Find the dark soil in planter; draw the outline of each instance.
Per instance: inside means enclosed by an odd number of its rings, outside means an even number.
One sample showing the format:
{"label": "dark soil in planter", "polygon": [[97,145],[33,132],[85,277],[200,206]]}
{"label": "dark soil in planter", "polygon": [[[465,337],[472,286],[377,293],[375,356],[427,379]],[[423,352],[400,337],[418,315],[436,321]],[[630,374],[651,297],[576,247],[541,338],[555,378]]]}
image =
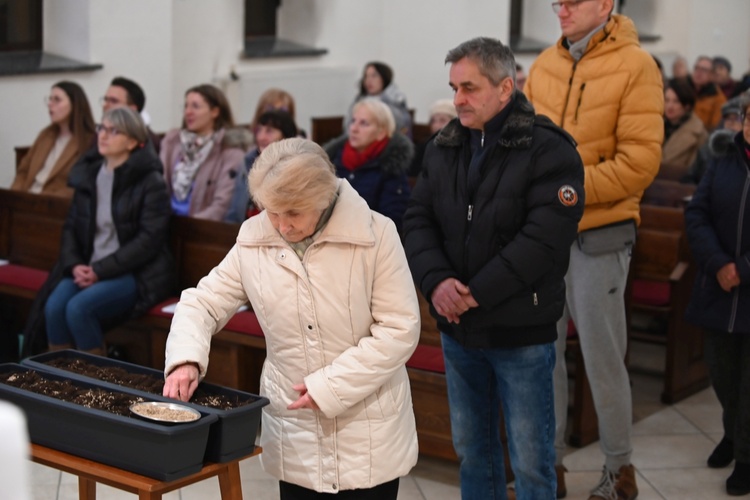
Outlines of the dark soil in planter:
{"label": "dark soil in planter", "polygon": [[143,398],[136,396],[108,391],[104,389],[80,387],[70,380],[64,380],[60,381],[46,378],[41,374],[32,370],[27,371],[11,372],[0,374],[0,383],[76,404],[89,408],[97,409],[124,416],[132,417],[129,407],[136,402],[142,402]]}
{"label": "dark soil in planter", "polygon": [[[95,365],[80,359],[58,358],[44,363],[50,366],[104,381],[154,394],[163,395],[164,378],[143,374],[131,373],[120,367],[110,366],[104,367]],[[255,399],[241,400],[237,397],[231,397],[221,394],[210,394],[199,385],[190,401],[194,404],[223,410],[227,410],[240,407],[254,402]]]}

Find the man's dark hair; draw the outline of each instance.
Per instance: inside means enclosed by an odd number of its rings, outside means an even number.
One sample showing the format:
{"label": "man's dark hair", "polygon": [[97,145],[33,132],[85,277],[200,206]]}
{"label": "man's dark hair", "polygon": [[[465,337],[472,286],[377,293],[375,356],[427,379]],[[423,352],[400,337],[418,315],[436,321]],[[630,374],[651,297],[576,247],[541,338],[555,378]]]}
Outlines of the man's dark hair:
{"label": "man's dark hair", "polygon": [[726,57],[721,56],[717,56],[713,58],[712,63],[713,67],[716,68],[716,66],[724,66],[730,74],[732,70],[732,66],[730,62]]}
{"label": "man's dark hair", "polygon": [[481,74],[487,78],[494,86],[498,86],[505,77],[512,77],[515,88],[516,74],[516,62],[511,49],[498,40],[486,37],[478,37],[465,42],[450,50],[446,56],[445,63],[454,63],[464,58],[468,58],[476,63]]}
{"label": "man's dark hair", "polygon": [[135,105],[139,113],[142,111],[145,105],[145,95],[141,87],[135,82],[129,79],[122,77],[116,77],[111,81],[110,86],[117,86],[125,89],[128,100],[128,105]]}

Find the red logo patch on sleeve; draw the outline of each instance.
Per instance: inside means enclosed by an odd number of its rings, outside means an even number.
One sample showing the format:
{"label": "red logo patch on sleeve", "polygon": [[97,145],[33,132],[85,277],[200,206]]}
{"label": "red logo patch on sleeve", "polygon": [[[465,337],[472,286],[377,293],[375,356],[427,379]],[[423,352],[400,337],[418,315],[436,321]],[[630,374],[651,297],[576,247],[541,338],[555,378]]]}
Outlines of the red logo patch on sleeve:
{"label": "red logo patch on sleeve", "polygon": [[576,205],[578,202],[578,195],[576,191],[572,186],[568,185],[564,185],[558,189],[558,198],[562,205],[571,207]]}

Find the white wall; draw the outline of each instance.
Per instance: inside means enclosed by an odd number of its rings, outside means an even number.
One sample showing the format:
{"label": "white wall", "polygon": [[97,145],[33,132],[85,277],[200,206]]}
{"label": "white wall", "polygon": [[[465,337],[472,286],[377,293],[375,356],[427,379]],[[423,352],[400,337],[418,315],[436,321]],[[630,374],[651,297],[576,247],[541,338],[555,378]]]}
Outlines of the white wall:
{"label": "white wall", "polygon": [[[508,42],[510,0],[474,0],[465,3],[452,0],[284,0],[279,14],[279,36],[329,50],[327,55],[309,58],[242,60],[244,0],[45,0],[45,50],[105,67],[97,71],[0,77],[0,185],[9,186],[14,174],[14,146],[30,144],[49,119],[41,100],[54,82],[67,78],[83,85],[98,120],[101,113],[99,101],[112,77],[122,75],[138,81],[144,88],[153,130],[164,131],[179,125],[184,91],[192,85],[211,82],[225,89],[238,122],[250,121],[257,97],[271,84],[294,92],[301,126],[309,127],[309,116],[343,114],[354,96],[363,65],[370,60],[382,60],[393,66],[396,83],[404,90],[419,122],[426,122],[429,105],[438,98],[449,97],[448,69],[443,62],[447,50],[474,36],[492,36]],[[663,39],[644,48],[666,59],[680,52],[692,62],[700,53],[727,55],[734,65],[737,78],[748,69],[750,58],[750,38],[744,23],[750,18],[750,2],[743,0],[627,0],[626,11],[641,25],[661,35]],[[551,44],[559,37],[559,27],[548,1],[524,0],[524,34]],[[517,59],[528,68],[535,55],[522,54]],[[237,83],[228,78],[232,66],[241,78]]]}

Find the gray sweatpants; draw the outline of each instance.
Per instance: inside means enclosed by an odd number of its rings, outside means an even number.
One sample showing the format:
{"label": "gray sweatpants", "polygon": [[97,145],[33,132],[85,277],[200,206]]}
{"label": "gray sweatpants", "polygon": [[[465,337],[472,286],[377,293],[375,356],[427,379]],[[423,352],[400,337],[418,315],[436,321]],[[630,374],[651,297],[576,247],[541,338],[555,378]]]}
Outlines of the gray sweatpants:
{"label": "gray sweatpants", "polygon": [[554,372],[556,431],[555,442],[556,454],[556,464],[561,465],[565,448],[564,436],[567,424],[568,388],[567,372],[564,354],[566,343],[568,320],[572,317],[577,329],[586,371],[590,384],[598,420],[601,450],[605,455],[605,466],[616,474],[622,465],[629,465],[631,455],[632,401],[629,379],[624,360],[627,347],[627,331],[624,302],[624,295],[630,260],[630,248],[600,255],[589,255],[582,252],[574,242],[571,249],[570,265],[565,278],[566,286],[566,308],[557,325],[558,339],[556,343],[557,360]]}

